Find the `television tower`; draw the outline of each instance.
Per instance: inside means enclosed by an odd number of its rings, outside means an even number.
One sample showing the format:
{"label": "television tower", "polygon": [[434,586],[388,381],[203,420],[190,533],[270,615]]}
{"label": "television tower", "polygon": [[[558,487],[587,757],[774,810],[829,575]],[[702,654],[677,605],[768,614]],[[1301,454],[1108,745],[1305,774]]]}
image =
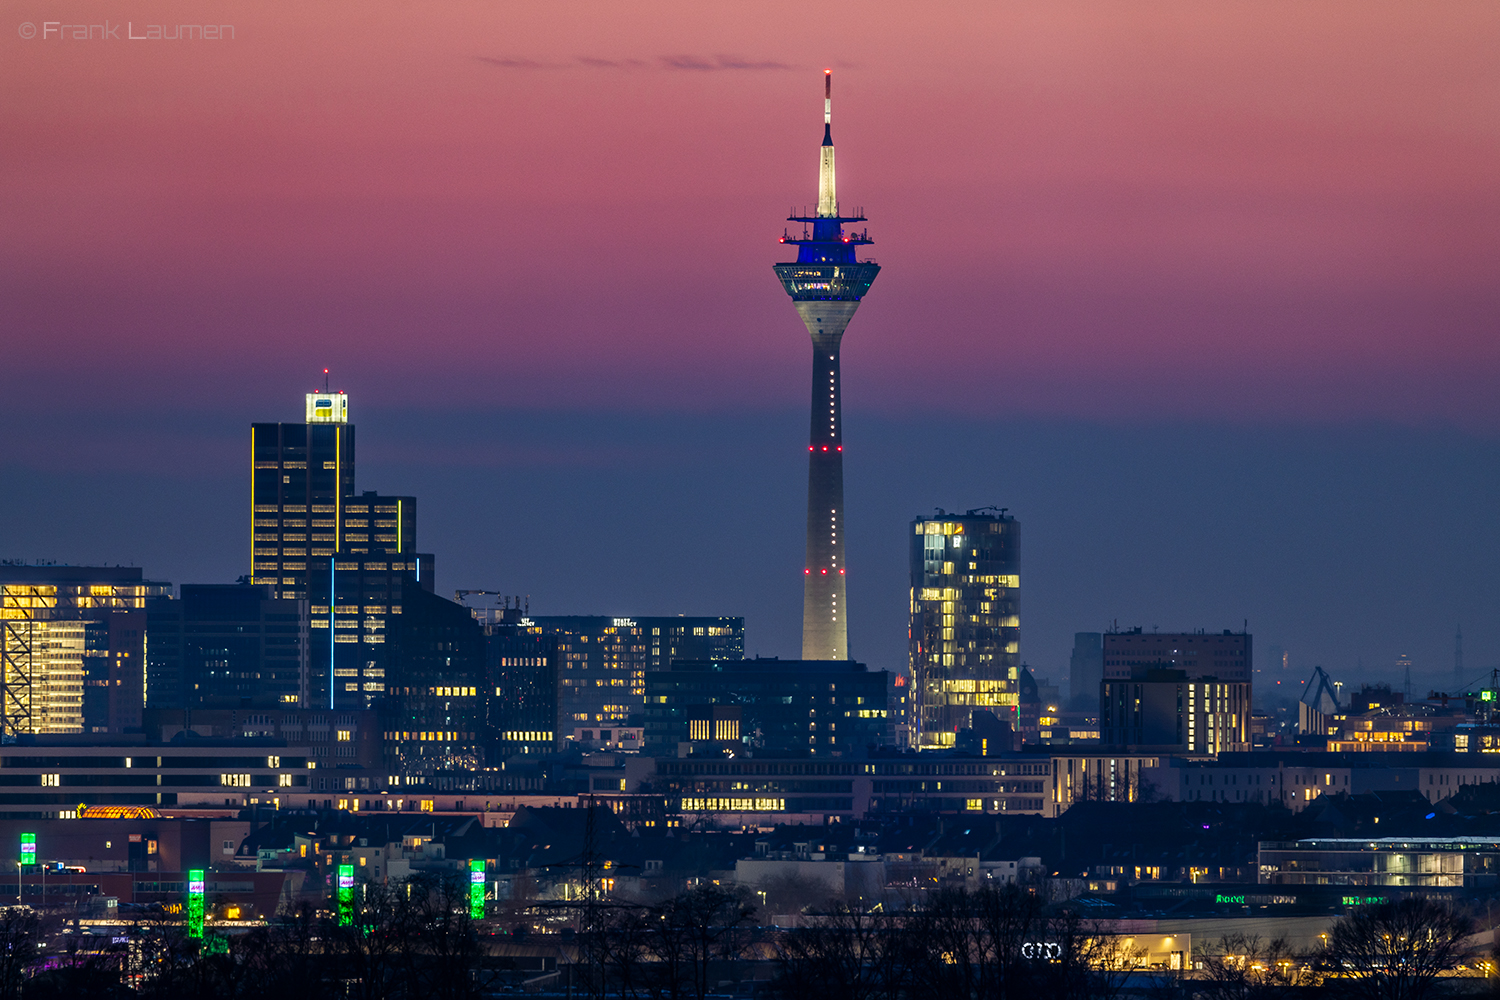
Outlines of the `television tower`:
{"label": "television tower", "polygon": [[835,188],[834,148],[831,136],[831,70],[825,70],[824,133],[820,153],[817,209],[814,215],[792,213],[788,221],[802,224],[800,237],[785,231],[781,242],[799,246],[796,263],[775,264],[775,271],[812,338],[813,358],[802,657],[806,660],[848,660],[847,621],[840,370],[840,344],[843,333],[880,269],[876,262],[856,260],[856,246],[872,243],[865,232],[846,231],[845,224],[866,221],[862,212],[841,216]]}

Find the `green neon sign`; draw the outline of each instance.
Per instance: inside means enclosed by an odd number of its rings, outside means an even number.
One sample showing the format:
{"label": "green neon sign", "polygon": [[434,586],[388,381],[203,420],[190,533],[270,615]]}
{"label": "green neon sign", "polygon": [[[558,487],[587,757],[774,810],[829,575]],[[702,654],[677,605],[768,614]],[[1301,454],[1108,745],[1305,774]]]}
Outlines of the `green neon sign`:
{"label": "green neon sign", "polygon": [[481,859],[475,859],[470,861],[470,915],[472,919],[482,919],[485,915],[485,861]]}
{"label": "green neon sign", "polygon": [[35,833],[21,833],[20,838],[20,860],[23,865],[36,865],[37,850]]}
{"label": "green neon sign", "polygon": [[353,865],[339,865],[337,871],[337,888],[338,920],[339,926],[348,926],[353,923],[354,872]]}
{"label": "green neon sign", "polygon": [[187,937],[201,939],[204,935],[205,909],[205,871],[195,869],[188,872],[187,903]]}
{"label": "green neon sign", "polygon": [[1247,898],[1243,895],[1230,895],[1216,894],[1215,902],[1221,904],[1245,904]]}

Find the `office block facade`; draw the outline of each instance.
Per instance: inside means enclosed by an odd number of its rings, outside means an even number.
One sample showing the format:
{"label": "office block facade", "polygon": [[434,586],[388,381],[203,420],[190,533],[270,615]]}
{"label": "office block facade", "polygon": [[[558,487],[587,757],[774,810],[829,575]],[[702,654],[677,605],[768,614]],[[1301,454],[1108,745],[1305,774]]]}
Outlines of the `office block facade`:
{"label": "office block facade", "polygon": [[306,600],[277,597],[281,591],[273,585],[182,585],[178,598],[162,597],[149,600],[146,611],[148,643],[146,703],[151,708],[174,709],[217,707],[295,708],[303,704],[308,693],[309,637]]}
{"label": "office block facade", "polygon": [[[556,636],[558,647],[557,741],[562,744],[578,727],[613,728],[638,724],[645,699],[646,679],[651,673],[666,670],[674,660],[738,660],[744,657],[744,619],[739,617],[660,617],[620,618],[600,616],[523,616],[514,621],[519,632]],[[478,620],[496,624],[514,616],[498,609],[475,610]]]}
{"label": "office block facade", "polygon": [[427,592],[412,578],[402,578],[399,594],[401,613],[391,615],[384,648],[386,669],[385,687],[378,705],[385,738],[387,771],[392,776],[408,782],[440,771],[480,768],[486,760],[488,690],[487,649],[484,628],[465,607]]}
{"label": "office block facade", "polygon": [[[342,552],[327,560],[319,572],[311,575],[314,597],[309,603],[312,648],[308,706],[337,710],[358,710],[374,706],[386,689],[388,669],[386,644],[395,619],[405,612],[403,593],[418,591],[432,593],[432,556],[425,554],[388,552],[373,544],[358,551]],[[365,505],[351,504],[353,510]]]}
{"label": "office block facade", "polygon": [[1015,727],[1020,662],[1019,639],[1019,524],[1004,513],[973,512],[916,519],[911,524],[909,660],[914,700],[913,721],[915,745],[925,748],[952,747],[958,731],[970,728],[974,710],[983,709]]}
{"label": "office block facade", "polygon": [[0,715],[5,733],[122,733],[138,730],[145,689],[146,604],[149,599],[169,591],[169,584],[144,580],[140,568],[0,565]]}
{"label": "office block facade", "polygon": [[488,742],[486,763],[493,767],[516,755],[544,754],[554,750],[558,738],[559,637],[555,634],[537,633],[516,621],[484,626],[486,641],[487,675],[486,685]]}
{"label": "office block facade", "polygon": [[0,819],[78,819],[102,807],[240,807],[254,803],[275,805],[292,792],[307,796],[309,768],[305,755],[280,741],[266,739],[222,740],[181,740],[171,743],[149,742],[142,736],[80,736],[23,734],[16,742],[0,748],[0,770],[7,776],[8,793],[0,798]]}
{"label": "office block facade", "polygon": [[[869,747],[890,745],[892,729],[888,701],[889,675],[853,661],[813,661],[758,658],[738,661],[675,661],[669,670],[649,674],[646,679],[645,730],[647,752],[671,752],[681,743],[721,742],[728,738],[716,722],[737,723],[739,743],[753,752],[805,754],[823,756],[865,752]],[[736,707],[739,716],[709,712],[714,707]],[[695,732],[694,725],[707,721],[709,727]]]}
{"label": "office block facade", "polygon": [[1100,687],[1101,739],[1103,744],[1189,754],[1213,754],[1250,749],[1251,679],[1252,638],[1246,633],[1144,633],[1140,629],[1103,635],[1104,677]]}

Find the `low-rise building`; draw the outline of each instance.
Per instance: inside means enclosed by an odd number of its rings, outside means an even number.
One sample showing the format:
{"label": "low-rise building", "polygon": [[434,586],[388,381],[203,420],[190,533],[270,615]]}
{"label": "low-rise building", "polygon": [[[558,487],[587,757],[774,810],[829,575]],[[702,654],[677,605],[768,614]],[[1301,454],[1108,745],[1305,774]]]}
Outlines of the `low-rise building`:
{"label": "low-rise building", "polygon": [[1275,885],[1341,885],[1353,887],[1443,887],[1492,888],[1500,884],[1500,839],[1476,837],[1428,838],[1397,837],[1372,839],[1318,838],[1287,842],[1263,842],[1258,846],[1259,883]]}

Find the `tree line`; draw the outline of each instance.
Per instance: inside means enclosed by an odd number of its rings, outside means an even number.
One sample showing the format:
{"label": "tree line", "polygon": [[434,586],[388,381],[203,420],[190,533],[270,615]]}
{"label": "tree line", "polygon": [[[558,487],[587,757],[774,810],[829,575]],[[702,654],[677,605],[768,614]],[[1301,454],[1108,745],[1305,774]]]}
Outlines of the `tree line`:
{"label": "tree line", "polygon": [[[600,1000],[698,1000],[730,990],[759,971],[758,994],[781,1000],[1085,1000],[1113,1000],[1125,990],[1166,1000],[1284,1000],[1313,988],[1359,1000],[1429,1000],[1457,982],[1449,973],[1475,958],[1468,945],[1475,925],[1459,908],[1415,897],[1360,908],[1331,924],[1324,945],[1311,954],[1297,954],[1283,941],[1233,935],[1197,949],[1195,969],[1174,973],[1141,971],[1142,954],[1123,937],[1069,908],[1052,906],[1019,885],[935,891],[898,912],[832,903],[791,929],[760,928],[746,891],[706,883],[656,904],[631,904],[595,897],[553,908],[552,923],[571,925],[566,933],[540,939],[555,944],[556,970],[522,969],[515,953],[550,950],[515,946],[525,935],[501,933],[469,917],[468,886],[454,878],[423,874],[393,885],[362,884],[346,914],[303,909],[240,936],[189,938],[179,918],[148,914],[107,939],[79,932],[69,919],[17,907],[0,911],[0,1000],[250,1000],[471,1000],[524,986]],[[549,905],[534,903],[533,918]]]}

